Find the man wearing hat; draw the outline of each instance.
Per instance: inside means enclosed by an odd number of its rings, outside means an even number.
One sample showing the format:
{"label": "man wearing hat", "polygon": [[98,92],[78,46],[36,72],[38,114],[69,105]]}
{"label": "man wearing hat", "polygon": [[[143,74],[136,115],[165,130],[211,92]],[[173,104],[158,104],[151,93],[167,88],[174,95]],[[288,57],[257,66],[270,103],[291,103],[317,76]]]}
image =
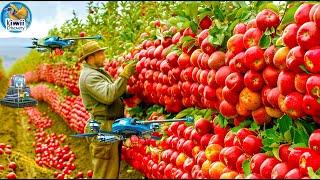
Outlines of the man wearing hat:
{"label": "man wearing hat", "polygon": [[[107,48],[101,48],[96,41],[90,41],[82,46],[82,55],[79,60],[84,61],[83,68],[80,74],[79,83],[80,93],[84,105],[86,109],[90,114],[91,118],[99,122],[102,130],[107,131],[111,131],[113,121],[118,118],[123,117],[124,113],[124,106],[120,98],[126,91],[128,78],[135,72],[135,66],[136,62],[132,62],[125,66],[118,79],[113,80],[111,76],[103,70],[103,67],[105,59],[105,55],[104,50]],[[95,136],[92,138],[88,138],[90,152],[93,165],[93,178],[106,178],[117,179],[119,174],[121,143],[118,142],[114,143],[102,143],[97,141]],[[87,123],[85,129],[85,133],[92,133]]]}

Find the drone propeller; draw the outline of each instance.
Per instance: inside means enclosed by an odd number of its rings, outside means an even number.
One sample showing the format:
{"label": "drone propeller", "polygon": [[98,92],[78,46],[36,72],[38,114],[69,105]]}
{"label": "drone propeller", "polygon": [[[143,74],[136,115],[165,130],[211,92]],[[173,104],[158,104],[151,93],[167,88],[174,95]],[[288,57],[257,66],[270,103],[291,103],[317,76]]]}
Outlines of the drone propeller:
{"label": "drone propeller", "polygon": [[61,40],[74,40],[89,39],[102,39],[102,36],[101,35],[97,35],[95,36],[83,37],[69,38],[64,38]]}
{"label": "drone propeller", "polygon": [[23,48],[32,48],[33,49],[38,47],[36,46],[27,46]]}

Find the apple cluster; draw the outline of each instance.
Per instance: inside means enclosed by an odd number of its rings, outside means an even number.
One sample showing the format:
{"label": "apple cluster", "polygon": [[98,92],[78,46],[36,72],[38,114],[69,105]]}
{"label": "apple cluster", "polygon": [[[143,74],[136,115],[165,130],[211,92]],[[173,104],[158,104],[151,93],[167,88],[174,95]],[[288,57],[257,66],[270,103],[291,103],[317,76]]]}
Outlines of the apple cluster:
{"label": "apple cluster", "polygon": [[[0,143],[0,158],[3,159],[7,159],[9,161],[7,165],[7,166],[2,165],[4,164],[0,164],[0,178],[12,179],[16,179],[17,177],[16,173],[17,167],[17,165],[15,161],[9,160],[12,158],[7,158],[11,155],[12,151],[12,145],[3,143]],[[4,175],[6,176],[3,176]]]}
{"label": "apple cluster", "polygon": [[62,87],[66,87],[74,94],[78,96],[80,91],[78,87],[79,71],[81,67],[79,63],[73,68],[67,67],[67,65],[62,63],[60,64],[42,64],[38,66],[36,70],[27,72],[25,73],[26,83],[47,82],[52,83]]}
{"label": "apple cluster", "polygon": [[[64,145],[67,136],[63,134],[56,135],[58,134],[54,133],[49,134],[44,130],[52,126],[52,121],[45,113],[41,113],[37,108],[29,107],[24,109],[26,114],[29,118],[28,122],[36,128],[35,133],[35,141],[32,143],[35,148],[35,156],[36,154],[35,162],[40,166],[45,167],[56,170],[53,175],[57,179],[63,178],[67,175],[71,175],[71,174],[76,168],[75,162],[76,156],[74,152],[70,149],[69,145]],[[79,171],[76,175],[77,178],[83,178],[83,172]]]}
{"label": "apple cluster", "polygon": [[32,89],[31,90],[31,96],[39,101],[43,101],[49,104],[50,107],[65,120],[69,127],[77,132],[81,132],[82,133],[84,132],[84,128],[88,119],[89,119],[89,114],[85,109],[80,96],[66,96],[63,100],[59,98],[59,97],[63,96],[54,90],[50,88],[46,85],[41,85],[41,84],[30,88]]}

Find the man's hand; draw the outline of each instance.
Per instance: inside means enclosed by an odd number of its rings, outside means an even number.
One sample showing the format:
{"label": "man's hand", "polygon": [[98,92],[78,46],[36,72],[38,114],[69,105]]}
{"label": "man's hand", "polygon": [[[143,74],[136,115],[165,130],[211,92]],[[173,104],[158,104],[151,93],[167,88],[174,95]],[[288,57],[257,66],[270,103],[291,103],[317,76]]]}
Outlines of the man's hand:
{"label": "man's hand", "polygon": [[122,72],[120,74],[121,77],[125,77],[125,78],[129,79],[131,75],[133,75],[135,72],[135,67],[138,61],[133,61],[129,63],[124,67],[124,68]]}

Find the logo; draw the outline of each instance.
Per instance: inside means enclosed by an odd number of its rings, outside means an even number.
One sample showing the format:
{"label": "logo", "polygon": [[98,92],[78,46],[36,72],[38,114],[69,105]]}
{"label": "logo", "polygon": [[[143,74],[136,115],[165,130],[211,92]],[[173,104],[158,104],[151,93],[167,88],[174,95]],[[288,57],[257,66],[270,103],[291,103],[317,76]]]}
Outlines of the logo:
{"label": "logo", "polygon": [[30,10],[24,3],[18,2],[10,2],[10,3],[6,5],[3,9],[1,13],[1,22],[3,26],[6,30],[10,32],[17,33],[27,30],[31,24],[32,19],[32,15]]}

